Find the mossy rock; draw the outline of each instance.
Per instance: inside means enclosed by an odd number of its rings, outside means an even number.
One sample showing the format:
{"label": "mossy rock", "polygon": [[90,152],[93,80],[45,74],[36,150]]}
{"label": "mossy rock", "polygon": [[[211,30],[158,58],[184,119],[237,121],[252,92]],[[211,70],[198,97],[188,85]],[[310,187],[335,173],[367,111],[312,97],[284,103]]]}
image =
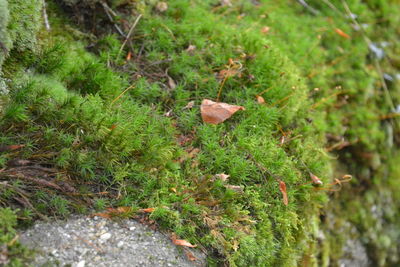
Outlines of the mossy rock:
{"label": "mossy rock", "polygon": [[[155,7],[156,1],[137,1],[119,11],[116,1],[108,2],[118,15],[111,24],[102,8],[92,9],[99,1],[64,1],[61,7],[52,1],[47,1],[52,32],[41,34],[37,50],[35,35],[40,24],[40,10],[30,5],[15,14],[19,1],[9,1],[9,30],[15,53],[4,64],[9,80],[10,95],[3,99],[0,115],[1,145],[28,144],[17,152],[0,154],[0,168],[7,168],[7,163],[15,157],[38,160],[38,164],[59,168],[58,182],[69,183],[83,194],[98,193],[102,189],[120,193],[109,198],[94,197],[94,207],[131,206],[135,209],[156,208],[149,218],[157,221],[160,227],[176,233],[179,237],[207,247],[211,255],[210,262],[235,266],[326,266],[339,261],[346,233],[337,233],[340,226],[350,222],[364,233],[357,236],[365,245],[380,250],[371,257],[379,265],[397,260],[385,251],[398,240],[398,233],[391,235],[383,228],[375,229],[382,235],[380,239],[369,232],[375,222],[384,220],[369,217],[368,212],[374,203],[392,208],[382,211],[392,227],[399,224],[399,217],[389,212],[399,202],[395,176],[385,174],[399,172],[391,158],[397,149],[394,141],[384,142],[389,135],[381,126],[391,127],[392,137],[400,133],[394,121],[380,118],[394,111],[381,95],[379,74],[374,68],[363,36],[342,16],[336,16],[336,11],[316,1],[307,1],[325,15],[315,16],[289,1],[261,3],[238,0],[223,6],[217,1],[196,1],[168,0],[168,9],[161,13]],[[37,188],[31,199],[39,213],[62,217],[85,209],[77,201],[56,191]],[[198,106],[205,97],[247,107],[222,124],[210,125],[202,122]],[[98,35],[89,39],[67,18],[77,4],[87,7],[79,15],[92,17],[93,12],[100,12],[92,30]],[[352,1],[349,8],[375,22],[387,10],[386,3],[376,12],[371,8],[375,1]],[[116,33],[114,23],[127,33],[140,11],[143,16],[133,31],[132,41],[122,45],[125,39]],[[351,186],[344,184],[341,192],[329,193],[336,189],[334,177],[343,176],[343,172],[355,174]],[[24,17],[37,23],[23,33],[24,24],[16,17]],[[320,177],[326,186],[311,185],[310,172]],[[389,31],[395,32],[396,18],[390,16],[385,22]],[[281,181],[285,183],[289,200],[286,206],[283,201]],[[3,203],[11,203],[15,192],[7,190]],[[380,195],[393,196],[391,203],[375,201]],[[231,175],[227,181],[218,180],[215,175],[223,173]],[[390,92],[396,102],[400,95],[395,87]],[[383,68],[394,71],[391,66],[382,61]],[[257,97],[263,97],[265,103],[257,103]],[[228,70],[234,75],[223,77]],[[377,23],[376,30],[385,28]],[[372,36],[377,30],[366,32]]]}

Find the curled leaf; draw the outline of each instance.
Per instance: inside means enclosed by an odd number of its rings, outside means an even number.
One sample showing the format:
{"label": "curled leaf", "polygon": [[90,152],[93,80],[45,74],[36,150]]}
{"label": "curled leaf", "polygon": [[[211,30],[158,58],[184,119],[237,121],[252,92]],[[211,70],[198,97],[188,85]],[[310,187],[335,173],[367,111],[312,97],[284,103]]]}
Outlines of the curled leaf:
{"label": "curled leaf", "polygon": [[205,99],[202,102],[200,109],[201,109],[201,115],[204,122],[212,124],[219,124],[230,118],[233,114],[240,110],[245,110],[245,108],[241,106],[226,104],[228,103],[215,102],[211,100]]}
{"label": "curled leaf", "polygon": [[310,172],[310,177],[313,183],[313,184],[318,185],[322,185],[323,183],[317,176]]}
{"label": "curled leaf", "polygon": [[193,248],[197,246],[195,245],[194,245],[187,241],[186,240],[176,239],[173,238],[172,241],[175,245],[189,247]]}
{"label": "curled leaf", "polygon": [[286,189],[286,185],[283,181],[279,181],[279,188],[281,192],[283,197],[283,201],[284,205],[286,205],[287,207],[288,203],[288,198]]}

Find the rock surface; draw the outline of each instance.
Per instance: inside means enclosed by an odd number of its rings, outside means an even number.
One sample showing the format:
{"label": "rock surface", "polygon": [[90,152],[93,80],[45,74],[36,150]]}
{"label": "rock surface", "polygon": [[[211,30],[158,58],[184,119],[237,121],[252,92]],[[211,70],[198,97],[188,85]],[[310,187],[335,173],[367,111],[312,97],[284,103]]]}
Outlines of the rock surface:
{"label": "rock surface", "polygon": [[98,217],[81,217],[72,218],[66,221],[58,222],[40,222],[22,234],[20,240],[24,244],[38,252],[33,263],[34,266],[70,266],[75,267],[94,266],[98,267],[105,266],[139,266],[143,267],[150,266],[206,266],[205,255],[198,250],[190,249],[191,253],[196,257],[196,261],[190,261],[185,253],[190,250],[174,246],[168,237],[145,226],[133,220],[125,220],[118,222]]}

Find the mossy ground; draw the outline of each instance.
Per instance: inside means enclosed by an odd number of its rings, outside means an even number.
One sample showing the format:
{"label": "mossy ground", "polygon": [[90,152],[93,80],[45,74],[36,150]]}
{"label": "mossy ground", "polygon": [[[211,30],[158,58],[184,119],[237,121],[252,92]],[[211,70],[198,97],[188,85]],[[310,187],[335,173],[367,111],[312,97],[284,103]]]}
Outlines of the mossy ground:
{"label": "mossy ground", "polygon": [[[175,232],[179,237],[204,247],[209,251],[211,265],[256,266],[334,265],[341,255],[341,242],[345,237],[338,232],[342,223],[348,220],[358,228],[359,236],[371,252],[371,260],[382,266],[395,263],[399,234],[395,226],[399,224],[396,165],[399,130],[394,107],[400,99],[398,81],[382,84],[383,73],[394,75],[398,68],[396,26],[399,18],[390,12],[400,8],[395,3],[374,1],[348,1],[348,8],[358,16],[359,25],[369,25],[364,31],[356,30],[343,1],[330,1],[333,7],[316,1],[308,1],[321,13],[315,17],[295,1],[255,3],[251,1],[231,1],[233,5],[223,6],[217,1],[185,1],[168,1],[168,9],[162,13],[153,1],[115,2],[109,4],[118,15],[111,24],[102,5],[92,1],[80,9],[70,1],[47,1],[51,31],[30,29],[21,28],[13,18],[27,14],[36,21],[41,10],[34,5],[27,11],[10,8],[9,35],[14,44],[3,66],[3,77],[10,94],[1,96],[1,146],[20,144],[25,146],[17,150],[3,152],[0,156],[2,187],[1,205],[15,207],[21,225],[30,224],[34,219],[49,216],[64,217],[73,212],[83,212],[113,206],[130,206],[134,209],[156,208],[150,216],[163,229]],[[204,98],[217,99],[221,89],[220,101],[243,106],[247,108],[218,126],[203,124],[198,107]],[[337,193],[316,189],[310,184],[309,172],[316,174],[327,185],[346,172],[356,177],[350,187]],[[371,55],[366,37],[376,43],[388,41],[387,57],[380,61]],[[143,15],[125,46],[121,49],[124,40],[115,29],[115,24],[126,34],[139,14]],[[283,204],[278,179],[286,182],[289,206]],[[45,186],[28,178],[50,178],[58,187]],[[226,182],[214,178],[219,173],[230,174]],[[324,221],[325,214],[334,214],[335,224]],[[375,218],[369,211],[374,204],[380,212]],[[260,94],[267,103],[259,104],[255,98]],[[321,230],[329,236],[324,240],[318,240]],[[224,70],[232,70],[232,77],[224,78]],[[28,167],[19,165],[17,160],[27,160]],[[9,6],[18,6],[19,1],[8,1]],[[189,101],[194,101],[194,108],[185,108]],[[230,185],[241,186],[234,191]]]}

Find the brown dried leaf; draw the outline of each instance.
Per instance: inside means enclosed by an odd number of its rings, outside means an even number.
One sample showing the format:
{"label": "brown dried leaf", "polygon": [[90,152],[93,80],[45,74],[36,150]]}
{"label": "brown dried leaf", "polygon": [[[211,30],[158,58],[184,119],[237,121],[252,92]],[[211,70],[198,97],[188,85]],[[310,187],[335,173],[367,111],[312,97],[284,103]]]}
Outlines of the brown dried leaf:
{"label": "brown dried leaf", "polygon": [[104,213],[94,213],[93,216],[97,216],[108,219],[111,218],[111,214],[107,212],[102,212]]}
{"label": "brown dried leaf", "polygon": [[257,102],[260,104],[264,104],[265,102],[264,98],[261,96],[257,95],[256,98],[257,98]]}
{"label": "brown dried leaf", "polygon": [[104,218],[108,218],[107,219],[112,217],[115,216],[126,213],[130,212],[132,210],[131,207],[119,207],[117,208],[107,208],[107,211],[100,213],[96,213],[92,215],[102,217]]}
{"label": "brown dried leaf", "polygon": [[193,255],[194,254],[189,251],[185,251],[185,253],[187,257],[190,261],[195,261],[198,259]]}
{"label": "brown dried leaf", "polygon": [[197,245],[193,245],[189,242],[185,240],[178,239],[174,239],[173,237],[172,241],[175,245],[189,247],[193,248],[198,246]]}
{"label": "brown dried leaf", "polygon": [[169,88],[173,90],[174,89],[175,89],[177,85],[176,84],[174,80],[170,77],[168,75],[168,84]]}
{"label": "brown dried leaf", "polygon": [[239,74],[240,72],[238,70],[234,69],[225,69],[221,70],[218,74],[218,78],[222,80],[223,79],[235,76]]}
{"label": "brown dried leaf", "polygon": [[228,103],[217,102],[211,101],[213,100],[204,99],[202,102],[200,109],[201,109],[201,115],[204,122],[212,124],[218,124],[223,122],[228,119],[235,113],[240,110],[245,110],[245,108],[241,106],[226,104]]}
{"label": "brown dried leaf", "polygon": [[143,209],[140,209],[139,212],[151,213],[156,209],[154,208],[147,208]]}
{"label": "brown dried leaf", "polygon": [[281,192],[283,197],[283,201],[284,205],[286,205],[287,207],[288,203],[288,198],[286,189],[286,185],[283,181],[279,181],[279,188]]}

